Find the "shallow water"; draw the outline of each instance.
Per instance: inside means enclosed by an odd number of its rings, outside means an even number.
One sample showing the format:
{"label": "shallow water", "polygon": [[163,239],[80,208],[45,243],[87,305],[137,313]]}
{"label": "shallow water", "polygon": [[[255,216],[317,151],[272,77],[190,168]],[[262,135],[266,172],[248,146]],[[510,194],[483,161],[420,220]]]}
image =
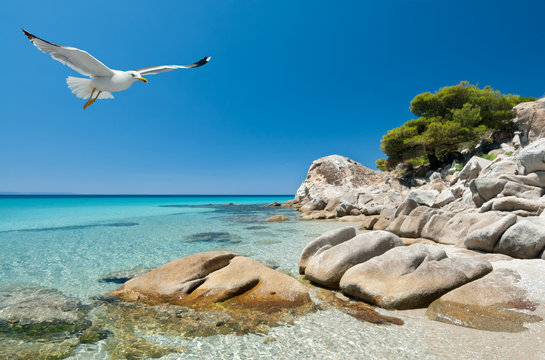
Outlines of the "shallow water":
{"label": "shallow water", "polygon": [[[249,256],[279,270],[297,276],[298,257],[306,243],[328,230],[351,224],[323,221],[300,221],[298,213],[288,208],[261,206],[275,201],[282,202],[292,197],[0,197],[0,288],[15,285],[37,285],[57,289],[86,303],[92,302],[92,298],[117,288],[119,284],[98,281],[103,276],[111,272],[140,267],[156,267],[174,259],[201,251],[226,250]],[[237,335],[232,334],[203,337],[175,336],[136,329],[140,337],[151,343],[180,349],[181,353],[166,355],[165,359],[187,358],[230,359],[262,358],[333,359],[387,359],[530,358],[534,355],[544,355],[541,349],[545,336],[542,324],[529,325],[530,332],[518,334],[500,334],[463,328],[427,320],[421,310],[404,312],[379,312],[402,318],[406,325],[376,325],[358,320],[330,306],[323,306],[320,310],[308,313],[283,326],[272,327],[265,333]],[[92,344],[78,345],[72,359],[108,359],[109,350],[105,339]],[[269,223],[264,219],[275,214],[285,214],[290,221]],[[313,291],[315,302],[320,301]]]}

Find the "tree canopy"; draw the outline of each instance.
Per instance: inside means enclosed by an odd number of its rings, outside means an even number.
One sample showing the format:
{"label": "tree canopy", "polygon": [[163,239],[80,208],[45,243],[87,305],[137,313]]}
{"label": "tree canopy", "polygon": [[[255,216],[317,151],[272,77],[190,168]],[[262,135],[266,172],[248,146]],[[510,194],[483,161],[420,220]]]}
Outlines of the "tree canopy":
{"label": "tree canopy", "polygon": [[535,98],[524,98],[517,95],[502,94],[488,86],[481,89],[464,81],[457,85],[445,87],[434,93],[427,92],[417,95],[411,102],[410,109],[418,118],[409,121],[397,128],[388,131],[381,141],[381,149],[389,158],[377,160],[377,167],[382,170],[391,169],[401,162],[424,163],[429,162],[432,168],[437,167],[439,163],[438,159],[442,154],[452,151],[457,151],[476,145],[489,130],[505,130],[510,128],[513,116],[512,107],[521,102],[535,100]]}

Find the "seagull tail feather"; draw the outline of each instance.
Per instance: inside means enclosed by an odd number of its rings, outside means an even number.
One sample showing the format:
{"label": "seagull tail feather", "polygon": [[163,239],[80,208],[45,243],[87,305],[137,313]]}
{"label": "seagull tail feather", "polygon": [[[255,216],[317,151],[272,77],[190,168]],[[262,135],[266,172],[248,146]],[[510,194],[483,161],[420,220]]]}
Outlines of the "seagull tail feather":
{"label": "seagull tail feather", "polygon": [[[81,78],[69,76],[66,80],[67,85],[71,92],[79,98],[84,99],[88,99],[91,95],[93,89],[92,82],[91,84],[92,79]],[[97,99],[112,99],[114,95],[107,91],[103,91]]]}

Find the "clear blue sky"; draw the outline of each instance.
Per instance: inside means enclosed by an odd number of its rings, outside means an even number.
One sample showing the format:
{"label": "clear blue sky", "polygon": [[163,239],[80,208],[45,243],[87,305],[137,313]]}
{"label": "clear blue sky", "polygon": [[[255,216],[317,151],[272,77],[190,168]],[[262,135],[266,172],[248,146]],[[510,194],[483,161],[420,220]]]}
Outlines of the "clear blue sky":
{"label": "clear blue sky", "polygon": [[[25,192],[229,194],[294,194],[313,159],[330,154],[342,154],[373,168],[376,159],[384,157],[379,147],[382,134],[410,119],[409,102],[416,94],[466,80],[510,93],[541,97],[545,92],[545,4],[541,1],[445,1],[431,0],[369,1],[245,1],[239,0],[193,1],[66,1],[1,1],[0,8],[1,59],[0,110],[0,191]],[[100,100],[83,112],[83,101],[70,94],[64,78],[80,75],[37,50],[20,31],[22,27],[46,40],[87,50],[111,68],[125,70],[160,64],[187,64],[209,55],[212,62],[201,68],[149,76],[149,84],[139,82],[127,91],[114,94],[115,100]]]}

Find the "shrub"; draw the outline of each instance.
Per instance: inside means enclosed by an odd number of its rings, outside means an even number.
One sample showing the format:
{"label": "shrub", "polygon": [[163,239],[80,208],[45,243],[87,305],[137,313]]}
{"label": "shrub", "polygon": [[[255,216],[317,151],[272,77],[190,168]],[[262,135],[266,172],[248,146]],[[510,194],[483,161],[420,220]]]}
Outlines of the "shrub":
{"label": "shrub", "polygon": [[481,89],[465,81],[460,84],[442,88],[433,94],[429,92],[417,95],[411,102],[410,111],[419,118],[409,121],[397,128],[388,131],[381,140],[381,148],[389,159],[380,159],[380,165],[385,169],[391,169],[401,162],[422,163],[422,159],[436,169],[440,165],[438,157],[449,152],[475,146],[484,136],[490,136],[491,130],[509,130],[511,123],[513,106],[521,102],[535,100],[535,98],[522,98],[517,95],[504,95],[488,86]]}

